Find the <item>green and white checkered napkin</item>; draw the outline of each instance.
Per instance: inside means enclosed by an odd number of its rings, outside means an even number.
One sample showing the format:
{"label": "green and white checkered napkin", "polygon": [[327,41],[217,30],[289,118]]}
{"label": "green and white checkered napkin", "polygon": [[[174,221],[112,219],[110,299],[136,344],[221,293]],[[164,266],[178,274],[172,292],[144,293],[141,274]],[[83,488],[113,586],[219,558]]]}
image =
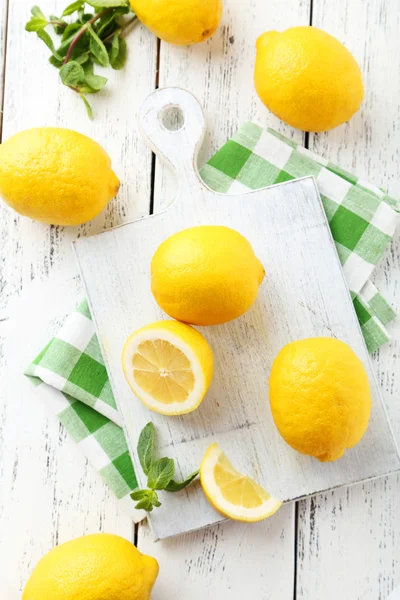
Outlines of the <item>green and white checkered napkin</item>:
{"label": "green and white checkered napkin", "polygon": [[[372,352],[389,339],[385,326],[396,314],[368,279],[391,239],[399,220],[399,213],[396,201],[381,190],[363,181],[271,130],[266,131],[252,123],[247,123],[227,142],[200,171],[204,181],[218,192],[241,193],[296,178],[311,175],[315,177],[368,349]],[[94,467],[101,475],[136,523],[144,517],[143,511],[136,511],[129,495],[137,486],[136,478],[97,338],[86,300],[84,300],[56,335],[27,369],[25,374],[33,377],[50,408],[58,417]]]}

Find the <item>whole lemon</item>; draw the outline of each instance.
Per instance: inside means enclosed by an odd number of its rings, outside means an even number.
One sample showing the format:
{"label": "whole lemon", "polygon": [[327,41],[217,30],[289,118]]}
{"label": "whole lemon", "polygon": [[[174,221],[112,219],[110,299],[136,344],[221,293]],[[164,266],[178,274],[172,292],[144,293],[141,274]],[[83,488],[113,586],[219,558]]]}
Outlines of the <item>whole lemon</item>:
{"label": "whole lemon", "polygon": [[254,302],[265,273],[263,266],[255,255],[250,243],[238,232],[230,228],[222,226],[197,226],[179,232],[171,236],[160,245],[153,257],[151,264],[151,288],[157,304],[170,316],[180,321],[197,325],[216,325],[235,319],[247,311]]}
{"label": "whole lemon", "polygon": [[0,195],[15,210],[21,214],[46,223],[61,225],[77,225],[88,221],[101,212],[118,191],[120,182],[111,168],[111,160],[102,147],[90,138],[74,131],[61,128],[45,127],[26,130],[16,134],[0,145]]}
{"label": "whole lemon", "polygon": [[267,32],[258,37],[254,77],[256,91],[262,101],[272,113],[291,126],[307,131],[317,132],[329,130],[349,120],[359,108],[363,98],[363,84],[360,68],[351,53],[336,39],[320,29],[310,26],[291,28],[281,33],[274,31]]}
{"label": "whole lemon", "polygon": [[95,534],[78,538],[56,547],[41,559],[32,573],[23,591],[22,600],[148,600],[159,570],[157,561],[153,558],[142,554],[130,542],[116,535],[104,534]]}
{"label": "whole lemon", "polygon": [[222,0],[129,0],[133,10],[144,25],[159,38],[167,42],[178,45],[186,45],[201,42],[213,35],[219,24],[222,14],[223,4]]}
{"label": "whole lemon", "polygon": [[270,404],[273,417],[279,432],[288,444],[301,453],[313,456],[321,461],[334,461],[341,457],[347,448],[353,447],[361,440],[368,426],[371,407],[371,398],[368,378],[362,363],[350,347],[345,343],[336,339],[320,337],[291,342],[281,350],[274,361],[270,376]]}

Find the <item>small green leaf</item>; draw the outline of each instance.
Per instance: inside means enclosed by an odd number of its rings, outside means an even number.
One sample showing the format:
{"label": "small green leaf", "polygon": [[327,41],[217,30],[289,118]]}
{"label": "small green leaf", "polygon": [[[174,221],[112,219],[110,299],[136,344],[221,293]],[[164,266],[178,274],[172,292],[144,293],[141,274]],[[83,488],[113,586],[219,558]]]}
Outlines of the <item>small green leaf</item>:
{"label": "small green leaf", "polygon": [[45,15],[43,13],[40,8],[36,5],[31,8],[31,14],[35,17],[39,17],[43,19],[46,19]]}
{"label": "small green leaf", "polygon": [[155,437],[155,429],[153,423],[149,422],[143,429],[140,434],[137,446],[137,451],[139,459],[143,472],[148,476],[153,460],[153,456]]}
{"label": "small green leaf", "polygon": [[88,53],[87,52],[83,53],[74,59],[74,61],[81,65],[84,65],[90,61],[90,57]]}
{"label": "small green leaf", "polygon": [[[86,82],[91,89],[92,89],[92,93],[94,93],[100,91],[106,84],[108,80],[106,77],[88,73],[85,77],[86,77]],[[88,93],[90,92],[85,92]]]}
{"label": "small green leaf", "polygon": [[158,499],[158,497],[154,491],[153,493],[153,497],[151,499],[152,503],[154,507],[159,507],[161,506],[161,502]]}
{"label": "small green leaf", "polygon": [[[101,18],[97,23],[96,32],[100,38],[107,29],[107,35],[111,35],[111,30],[113,31],[114,29],[119,27],[117,23],[115,23],[115,19],[117,15],[115,10],[110,13],[108,13]],[[112,28],[110,27],[112,24]]]}
{"label": "small green leaf", "polygon": [[[118,70],[122,69],[125,64],[127,56],[127,45],[125,39],[119,37],[117,34],[113,39],[111,52],[110,63],[113,69]],[[116,50],[114,47],[114,41],[116,38],[118,41],[118,47]]]}
{"label": "small green leaf", "polygon": [[51,63],[54,67],[58,68],[62,67],[63,63],[63,59],[57,59],[55,56],[51,55],[49,59],[50,65]]}
{"label": "small green leaf", "polygon": [[148,487],[154,490],[160,490],[165,489],[170,482],[173,477],[175,471],[175,467],[174,460],[169,458],[164,457],[151,464],[150,470],[148,474]]}
{"label": "small green leaf", "polygon": [[113,36],[109,54],[110,62],[111,64],[113,60],[115,60],[118,55],[119,51],[119,43],[120,39],[118,33],[117,33]]}
{"label": "small green leaf", "polygon": [[86,0],[87,4],[88,4],[96,8],[100,7],[100,5],[103,10],[103,8],[128,6],[128,0],[100,0],[100,4],[98,0]]}
{"label": "small green leaf", "polygon": [[95,58],[96,58],[101,65],[105,67],[109,65],[109,59],[106,48],[91,26],[88,26],[88,31],[90,35],[90,50]]}
{"label": "small green leaf", "polygon": [[62,17],[68,16],[79,10],[84,4],[84,0],[76,0],[67,6],[64,10],[62,14]]}
{"label": "small green leaf", "polygon": [[158,498],[157,493],[153,490],[145,489],[147,490],[139,490],[130,494],[131,498],[135,501],[139,501],[134,508],[143,509],[149,512],[153,511],[153,507],[160,507],[161,503]]}
{"label": "small green leaf", "polygon": [[88,101],[85,96],[84,96],[81,92],[80,97],[84,103],[88,115],[91,120],[93,117],[93,113],[90,105]]}
{"label": "small green leaf", "polygon": [[136,509],[142,509],[148,512],[151,512],[153,509],[153,505],[150,500],[150,499],[146,497],[139,501],[135,506]]}
{"label": "small green leaf", "polygon": [[36,17],[34,16],[27,22],[25,26],[25,30],[29,32],[37,32],[44,29],[49,23],[47,19],[44,17]]}
{"label": "small green leaf", "polygon": [[78,22],[74,22],[67,25],[62,34],[62,38],[61,38],[63,42],[69,38],[70,36],[72,37],[71,42],[73,38],[72,35],[76,33],[82,26],[82,24]]}
{"label": "small green leaf", "polygon": [[136,491],[131,493],[130,496],[134,501],[138,501],[146,497],[147,499],[148,495],[148,490],[138,490]]}
{"label": "small green leaf", "polygon": [[50,50],[55,58],[59,60],[62,58],[55,49],[53,42],[49,34],[42,29],[42,30],[37,31],[37,34],[39,38],[43,41]]}
{"label": "small green leaf", "polygon": [[74,61],[70,61],[62,66],[60,70],[60,76],[63,84],[69,87],[77,88],[79,86],[85,84],[85,74],[83,69],[81,65]]}
{"label": "small green leaf", "polygon": [[182,490],[192,483],[194,479],[198,476],[199,472],[199,470],[197,470],[187,477],[184,481],[180,482],[177,482],[172,479],[164,489],[167,491],[172,492],[177,492]]}

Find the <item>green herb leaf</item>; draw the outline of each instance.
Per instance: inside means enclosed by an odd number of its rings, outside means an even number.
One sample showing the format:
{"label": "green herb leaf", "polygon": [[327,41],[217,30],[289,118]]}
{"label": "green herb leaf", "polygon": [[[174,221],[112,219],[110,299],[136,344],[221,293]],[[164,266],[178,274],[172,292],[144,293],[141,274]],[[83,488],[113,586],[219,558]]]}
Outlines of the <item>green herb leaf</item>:
{"label": "green herb leaf", "polygon": [[153,460],[153,456],[155,437],[155,429],[153,423],[149,422],[143,429],[140,434],[137,446],[137,450],[139,459],[143,472],[148,476]]}
{"label": "green herb leaf", "polygon": [[138,490],[130,494],[130,496],[134,501],[138,501],[146,497],[147,499],[148,495],[148,490]]}
{"label": "green herb leaf", "polygon": [[114,29],[119,27],[117,23],[115,23],[115,19],[117,15],[115,10],[110,13],[108,13],[101,18],[97,23],[96,32],[99,37],[103,37],[102,36],[104,32],[105,36],[110,35]]}
{"label": "green herb leaf", "polygon": [[197,470],[187,477],[184,481],[180,482],[177,482],[172,479],[164,489],[167,491],[172,492],[177,492],[182,490],[192,483],[194,479],[198,476],[199,472],[199,470]]}
{"label": "green herb leaf", "polygon": [[162,505],[158,498],[157,494],[154,491],[151,497],[152,504],[157,508]]}
{"label": "green herb leaf", "polygon": [[74,59],[74,61],[81,65],[83,65],[89,62],[90,62],[90,57],[88,52],[84,52],[79,56]]}
{"label": "green herb leaf", "polygon": [[[78,22],[74,22],[67,25],[62,34],[62,38],[61,38],[63,42],[65,41],[78,31],[82,26],[82,24]],[[71,42],[73,38],[74,37],[72,37]]]}
{"label": "green herb leaf", "polygon": [[70,61],[62,66],[60,70],[60,76],[63,84],[69,87],[77,88],[81,85],[85,83],[85,74],[82,66],[74,61]]}
{"label": "green herb leaf", "polygon": [[55,49],[53,42],[49,34],[42,29],[36,32],[39,38],[43,41],[50,50],[55,58],[59,60],[62,58]]}
{"label": "green herb leaf", "polygon": [[64,10],[62,14],[62,17],[68,16],[72,14],[82,8],[84,4],[84,0],[76,0],[67,6]]}
{"label": "green herb leaf", "polygon": [[153,509],[153,505],[150,500],[150,499],[146,497],[139,501],[135,506],[136,509],[142,509],[148,512],[151,512]]}
{"label": "green herb leaf", "polygon": [[113,69],[118,70],[122,69],[125,64],[127,56],[127,45],[125,39],[121,38],[117,35],[115,35],[112,42],[110,61],[110,63]]}
{"label": "green herb leaf", "polygon": [[47,19],[43,16],[43,17],[38,16],[34,16],[26,23],[25,28],[25,30],[29,32],[37,32],[45,28],[49,23]]}
{"label": "green herb leaf", "polygon": [[[108,80],[106,77],[101,76],[94,74],[89,74],[91,73],[87,74],[86,75],[86,82],[91,89],[93,94],[94,93],[100,91],[106,84]],[[86,93],[91,93],[87,91],[86,91]]]}
{"label": "green herb leaf", "polygon": [[63,63],[63,59],[57,59],[55,56],[51,55],[49,59],[50,64],[51,64],[58,69],[62,67]]}
{"label": "green herb leaf", "polygon": [[31,8],[31,14],[35,17],[39,17],[43,19],[46,19],[45,15],[43,13],[40,8],[36,5]]}
{"label": "green herb leaf", "polygon": [[91,120],[93,117],[93,113],[90,105],[85,96],[84,96],[81,92],[80,97],[84,103],[88,115]]}
{"label": "green herb leaf", "polygon": [[113,36],[111,45],[109,51],[110,64],[112,64],[113,60],[115,60],[118,55],[119,51],[119,43],[120,39],[118,33],[117,33]]}
{"label": "green herb leaf", "polygon": [[169,458],[164,457],[152,463],[148,475],[148,487],[154,490],[160,490],[165,489],[170,482],[173,477],[175,471],[175,467],[174,460]]}
{"label": "green herb leaf", "polygon": [[99,0],[86,0],[87,4],[88,4],[96,8],[100,8],[98,7],[104,8],[115,7],[128,6],[128,0]]}
{"label": "green herb leaf", "polygon": [[90,35],[90,50],[95,58],[96,58],[101,65],[105,67],[109,65],[109,59],[107,51],[103,43],[90,25],[88,27],[88,31]]}
{"label": "green herb leaf", "polygon": [[157,493],[153,490],[148,489],[144,490],[138,490],[130,494],[132,500],[139,502],[134,507],[138,509],[143,509],[151,513],[154,507],[160,507],[161,503],[158,498]]}

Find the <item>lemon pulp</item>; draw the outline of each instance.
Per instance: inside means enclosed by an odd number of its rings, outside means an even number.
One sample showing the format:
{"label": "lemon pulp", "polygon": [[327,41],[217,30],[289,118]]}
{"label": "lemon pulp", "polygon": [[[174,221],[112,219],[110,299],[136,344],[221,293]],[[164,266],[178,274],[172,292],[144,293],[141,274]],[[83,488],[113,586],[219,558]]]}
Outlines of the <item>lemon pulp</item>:
{"label": "lemon pulp", "polygon": [[203,491],[212,506],[223,515],[234,520],[249,522],[259,521],[273,515],[281,506],[282,502],[268,493],[264,488],[251,478],[237,471],[216,442],[209,447],[204,456],[200,470],[200,479]]}
{"label": "lemon pulp", "polygon": [[133,392],[147,407],[161,414],[170,415],[181,415],[192,411],[200,405],[211,383],[213,375],[213,353],[205,337],[192,327],[177,321],[160,321],[145,326],[131,334],[125,343],[122,354],[122,366],[125,377]]}
{"label": "lemon pulp", "polygon": [[214,470],[216,484],[220,489],[222,495],[229,503],[241,506],[245,508],[255,508],[261,506],[264,502],[270,498],[269,494],[258,484],[250,478],[237,472],[224,454],[222,454],[217,463]]}
{"label": "lemon pulp", "polygon": [[184,402],[188,397],[194,386],[194,376],[188,359],[183,352],[168,341],[159,339],[142,342],[138,347],[132,359],[133,367],[133,376],[140,387],[153,396],[156,400],[169,404],[173,402]]}

